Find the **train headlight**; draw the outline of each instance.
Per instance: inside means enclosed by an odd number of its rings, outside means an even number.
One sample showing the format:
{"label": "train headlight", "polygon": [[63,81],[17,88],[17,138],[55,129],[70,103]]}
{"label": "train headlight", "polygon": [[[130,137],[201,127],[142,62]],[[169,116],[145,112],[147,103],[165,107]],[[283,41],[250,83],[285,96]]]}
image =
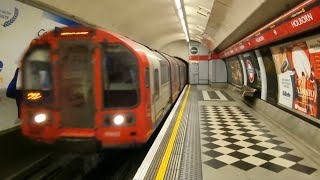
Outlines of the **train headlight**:
{"label": "train headlight", "polygon": [[132,113],[124,113],[122,114],[110,114],[105,116],[104,119],[104,127],[121,126],[134,126],[136,123],[136,119],[134,114]]}
{"label": "train headlight", "polygon": [[116,115],[113,120],[113,121],[115,125],[119,125],[123,124],[125,119],[123,115]]}
{"label": "train headlight", "polygon": [[34,117],[34,122],[37,123],[42,123],[46,121],[47,121],[47,115],[43,113],[38,113],[40,114],[36,114]]}

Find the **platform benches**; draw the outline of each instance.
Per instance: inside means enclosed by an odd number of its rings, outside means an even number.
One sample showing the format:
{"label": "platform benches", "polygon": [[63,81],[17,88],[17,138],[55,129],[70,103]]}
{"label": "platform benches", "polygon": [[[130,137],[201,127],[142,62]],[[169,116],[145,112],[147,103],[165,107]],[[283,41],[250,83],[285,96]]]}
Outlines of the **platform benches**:
{"label": "platform benches", "polygon": [[244,85],[243,87],[242,85],[242,90],[243,94],[242,92],[242,97],[254,97],[254,93],[258,90],[253,88],[252,88],[248,86]]}
{"label": "platform benches", "polygon": [[258,89],[255,89],[251,87],[245,85],[241,86],[236,84],[233,84],[234,86],[233,90],[237,90],[237,89],[241,91],[242,93],[242,97],[254,97],[254,95],[257,90]]}
{"label": "platform benches", "polygon": [[231,84],[234,85],[233,91],[234,90],[238,89],[241,90],[242,88],[242,86],[235,84]]}

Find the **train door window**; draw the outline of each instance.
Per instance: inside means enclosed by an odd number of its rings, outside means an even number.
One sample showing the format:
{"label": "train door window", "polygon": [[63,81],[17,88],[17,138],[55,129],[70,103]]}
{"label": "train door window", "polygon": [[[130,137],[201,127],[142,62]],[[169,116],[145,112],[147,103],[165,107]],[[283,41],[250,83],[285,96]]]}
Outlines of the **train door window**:
{"label": "train door window", "polygon": [[158,99],[159,97],[159,73],[158,69],[155,69],[154,72],[154,86],[155,90],[154,88],[155,99]]}
{"label": "train door window", "polygon": [[145,71],[145,87],[148,88],[149,88],[150,84],[150,77],[149,72],[149,68],[146,68]]}
{"label": "train door window", "polygon": [[103,73],[104,87],[103,95],[104,99],[104,107],[108,108],[132,107],[138,104],[139,86],[139,82],[138,61],[135,55],[127,48],[121,44],[107,44],[102,47],[103,54],[102,59],[103,68],[102,69]]}

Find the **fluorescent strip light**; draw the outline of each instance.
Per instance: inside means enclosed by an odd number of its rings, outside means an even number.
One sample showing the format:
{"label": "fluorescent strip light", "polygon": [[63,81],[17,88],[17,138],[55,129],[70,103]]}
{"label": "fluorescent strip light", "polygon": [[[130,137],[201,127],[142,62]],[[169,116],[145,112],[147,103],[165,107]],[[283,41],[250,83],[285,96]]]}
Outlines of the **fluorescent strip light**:
{"label": "fluorescent strip light", "polygon": [[181,4],[180,0],[175,0],[175,4],[178,10],[181,9]]}
{"label": "fluorescent strip light", "polygon": [[187,30],[185,25],[183,25],[183,30],[185,34],[187,34]]}
{"label": "fluorescent strip light", "polygon": [[184,19],[180,19],[180,22],[183,28],[184,25],[185,27],[185,23]]}
{"label": "fluorescent strip light", "polygon": [[180,10],[179,8],[178,13],[180,19],[184,19],[183,13],[181,8]]}
{"label": "fluorescent strip light", "polygon": [[189,42],[189,37],[187,29],[187,27],[184,17],[183,8],[182,10],[181,0],[175,0],[175,4],[177,9],[179,18],[184,32],[186,37],[187,42]]}

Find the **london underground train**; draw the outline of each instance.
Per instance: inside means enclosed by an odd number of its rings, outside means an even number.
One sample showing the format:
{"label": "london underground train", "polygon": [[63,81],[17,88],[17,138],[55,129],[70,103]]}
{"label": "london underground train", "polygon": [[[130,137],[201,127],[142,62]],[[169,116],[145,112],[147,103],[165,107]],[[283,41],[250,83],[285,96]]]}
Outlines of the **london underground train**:
{"label": "london underground train", "polygon": [[145,143],[159,124],[186,84],[187,65],[181,60],[159,52],[154,51],[123,36],[98,29],[83,27],[74,28],[66,27],[52,31],[33,41],[23,57],[21,66],[22,74],[22,89],[23,97],[21,108],[22,131],[23,135],[33,140],[53,144],[60,142],[70,142],[74,141],[98,144],[103,147],[120,147]]}

